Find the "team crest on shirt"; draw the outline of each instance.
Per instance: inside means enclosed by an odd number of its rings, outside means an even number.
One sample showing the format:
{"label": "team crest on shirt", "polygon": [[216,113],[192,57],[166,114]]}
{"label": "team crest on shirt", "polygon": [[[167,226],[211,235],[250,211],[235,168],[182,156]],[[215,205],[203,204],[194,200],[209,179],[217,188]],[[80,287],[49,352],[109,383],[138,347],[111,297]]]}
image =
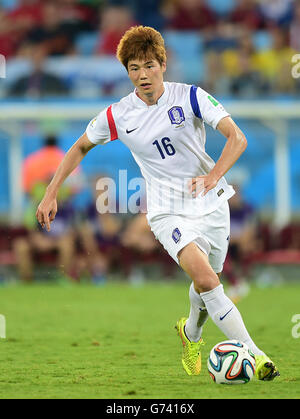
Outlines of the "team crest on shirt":
{"label": "team crest on shirt", "polygon": [[178,106],[173,106],[170,110],[169,108],[168,114],[172,125],[174,125],[177,127],[175,128],[180,127],[184,125],[183,123],[185,120],[184,112],[183,111],[182,107]]}
{"label": "team crest on shirt", "polygon": [[176,244],[179,242],[181,237],[181,233],[179,229],[177,228],[175,228],[172,233],[172,238]]}

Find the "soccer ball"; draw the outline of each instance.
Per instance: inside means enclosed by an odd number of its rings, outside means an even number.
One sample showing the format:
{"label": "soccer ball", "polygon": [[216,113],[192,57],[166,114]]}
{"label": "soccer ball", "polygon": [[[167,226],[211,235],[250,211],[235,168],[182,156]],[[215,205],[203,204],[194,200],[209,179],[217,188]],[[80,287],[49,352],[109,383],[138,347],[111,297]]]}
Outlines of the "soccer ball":
{"label": "soccer ball", "polygon": [[207,365],[209,374],[215,383],[220,384],[246,384],[251,380],[255,372],[256,363],[254,355],[245,343],[235,340],[228,340],[216,344],[212,349],[208,358]]}

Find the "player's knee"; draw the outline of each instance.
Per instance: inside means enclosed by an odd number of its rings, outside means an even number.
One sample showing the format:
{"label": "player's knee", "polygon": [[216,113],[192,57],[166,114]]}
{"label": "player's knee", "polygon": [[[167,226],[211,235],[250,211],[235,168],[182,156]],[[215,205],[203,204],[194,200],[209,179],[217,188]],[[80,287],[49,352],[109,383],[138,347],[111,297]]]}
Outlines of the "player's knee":
{"label": "player's knee", "polygon": [[220,283],[218,276],[214,271],[211,266],[208,259],[207,255],[203,253],[195,243],[191,243],[185,247],[178,253],[178,257],[180,265],[193,281],[195,289],[198,293],[203,292],[209,291],[217,287]]}
{"label": "player's knee", "polygon": [[194,283],[194,287],[196,291],[196,292],[200,293],[201,292],[206,292],[211,290],[217,287],[220,283],[218,276],[212,271],[208,271],[210,272],[200,272],[198,273],[192,278]]}

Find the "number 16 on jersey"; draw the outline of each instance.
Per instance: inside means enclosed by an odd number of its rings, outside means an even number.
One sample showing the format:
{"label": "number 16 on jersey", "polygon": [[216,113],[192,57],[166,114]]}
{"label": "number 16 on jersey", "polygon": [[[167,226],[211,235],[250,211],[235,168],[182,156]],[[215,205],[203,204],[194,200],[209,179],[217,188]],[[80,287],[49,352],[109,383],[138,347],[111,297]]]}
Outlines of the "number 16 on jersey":
{"label": "number 16 on jersey", "polygon": [[164,159],[166,158],[166,154],[169,156],[173,156],[176,152],[175,148],[174,147],[171,143],[171,142],[170,138],[166,137],[163,137],[159,143],[159,140],[155,140],[152,144],[156,146],[159,152],[162,159]]}

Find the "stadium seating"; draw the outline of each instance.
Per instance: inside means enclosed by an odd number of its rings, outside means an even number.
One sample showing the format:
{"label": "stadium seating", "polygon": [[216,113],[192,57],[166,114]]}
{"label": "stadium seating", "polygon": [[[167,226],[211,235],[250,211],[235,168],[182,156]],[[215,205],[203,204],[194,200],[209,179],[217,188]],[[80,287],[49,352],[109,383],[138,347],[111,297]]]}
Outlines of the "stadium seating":
{"label": "stadium seating", "polygon": [[269,32],[264,30],[259,30],[261,31],[254,32],[253,35],[253,42],[254,46],[257,51],[266,50],[272,47],[272,38]]}
{"label": "stadium seating", "polygon": [[207,0],[207,3],[214,12],[222,16],[227,14],[231,12],[234,8],[236,4],[236,0],[225,0],[227,1],[221,0]]}
{"label": "stadium seating", "polygon": [[75,44],[76,49],[81,56],[88,56],[93,54],[97,45],[100,41],[100,36],[98,32],[84,32],[79,35],[76,39]]}
{"label": "stadium seating", "polygon": [[180,68],[180,71],[187,83],[196,83],[204,79],[205,73],[205,64],[203,44],[203,38],[198,32],[192,31],[176,32],[178,31],[165,31],[163,34],[166,46],[174,56]]}

